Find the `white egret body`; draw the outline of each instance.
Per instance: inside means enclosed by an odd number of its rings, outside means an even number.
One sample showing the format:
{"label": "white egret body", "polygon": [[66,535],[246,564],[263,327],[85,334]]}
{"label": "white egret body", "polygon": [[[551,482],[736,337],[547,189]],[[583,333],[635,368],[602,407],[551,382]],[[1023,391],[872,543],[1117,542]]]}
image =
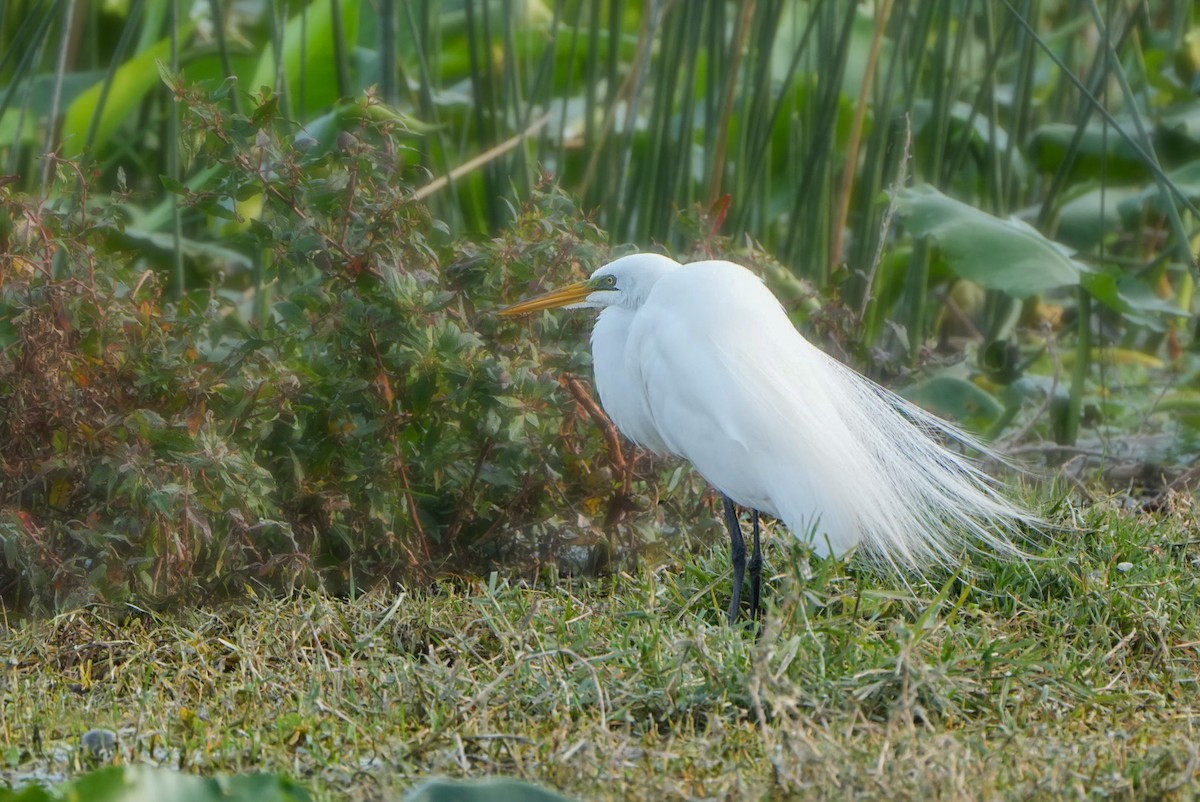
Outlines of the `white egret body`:
{"label": "white egret body", "polygon": [[[951,562],[967,544],[1016,554],[1011,536],[1037,519],[1004,498],[989,478],[970,459],[941,445],[942,438],[984,451],[970,436],[870,381],[811,345],[794,327],[778,301],[755,274],[726,260],[681,264],[661,255],[641,254],[616,259],[584,281],[504,310],[507,315],[554,307],[601,308],[592,336],[596,386],[604,409],[627,438],[657,453],[683,456],[725,497],[735,562],[733,617],[737,614],[746,554],[733,503],[780,518],[798,537],[812,537],[817,553],[840,555],[856,545],[890,564],[918,568],[934,562]],[[761,561],[755,517],[754,608]]]}

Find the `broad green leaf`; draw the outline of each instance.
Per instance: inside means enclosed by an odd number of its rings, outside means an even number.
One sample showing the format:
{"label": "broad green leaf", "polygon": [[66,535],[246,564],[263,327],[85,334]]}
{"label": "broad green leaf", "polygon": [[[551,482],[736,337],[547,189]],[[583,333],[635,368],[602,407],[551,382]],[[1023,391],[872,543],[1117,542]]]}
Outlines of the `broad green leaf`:
{"label": "broad green leaf", "polygon": [[1130,321],[1157,331],[1165,330],[1162,315],[1186,316],[1186,312],[1175,302],[1158,297],[1149,286],[1114,267],[1088,268],[1081,275],[1081,282],[1090,294],[1102,303],[1121,314]]}
{"label": "broad green leaf", "polygon": [[266,774],[258,774],[205,778],[164,769],[133,766],[110,766],[92,772],[51,793],[37,786],[31,786],[19,792],[0,791],[0,802],[40,802],[54,800],[85,800],[89,802],[149,802],[163,800],[174,802],[308,802],[311,798],[307,791],[288,779]]}
{"label": "broad green leaf", "polygon": [[1191,103],[1172,107],[1162,115],[1159,125],[1160,129],[1188,142],[1193,147],[1200,143],[1200,100]]}
{"label": "broad green leaf", "polygon": [[[1165,214],[1162,191],[1157,184],[1152,184],[1126,200],[1121,207],[1122,214],[1128,220],[1135,221],[1140,217],[1142,210],[1148,206],[1157,214]],[[1183,165],[1167,174],[1168,180],[1186,197],[1194,203],[1200,202],[1200,160],[1195,160]],[[1170,201],[1174,204],[1178,200],[1172,195]]]}
{"label": "broad green leaf", "polygon": [[[148,92],[161,81],[156,63],[170,58],[170,38],[164,38],[153,46],[143,51],[118,68],[100,107],[106,81],[102,78],[81,94],[69,105],[64,120],[62,134],[63,154],[68,157],[77,157],[88,143],[87,138],[98,109],[99,117],[92,146],[97,147],[106,143],[114,136],[122,123],[129,119]],[[189,24],[180,35],[184,36],[191,29]]]}
{"label": "broad green leaf", "polygon": [[[1054,123],[1043,125],[1034,131],[1028,147],[1031,159],[1039,171],[1049,173],[1056,172],[1074,145],[1073,154],[1076,158],[1072,171],[1073,177],[1078,180],[1105,178],[1110,181],[1135,180],[1149,175],[1142,158],[1126,139],[1111,126],[1100,122],[1095,122],[1088,125],[1078,143],[1075,142],[1077,126],[1065,123]],[[1129,120],[1124,127],[1131,131],[1137,130]]]}
{"label": "broad green leaf", "polygon": [[1123,207],[1130,199],[1141,195],[1137,189],[1125,187],[1097,186],[1078,194],[1062,206],[1058,214],[1056,236],[1062,243],[1079,250],[1089,250],[1098,246],[1108,234],[1114,234],[1122,229]]}
{"label": "broad green leaf", "polygon": [[155,255],[165,259],[173,257],[176,248],[182,251],[184,258],[204,275],[222,274],[229,276],[246,273],[254,269],[253,261],[246,255],[217,243],[185,237],[177,239],[168,232],[150,231],[135,227],[127,227],[122,231],[113,230],[113,238],[127,247],[137,247],[142,253]]}
{"label": "broad green leaf", "polygon": [[[283,36],[283,52],[281,62],[286,89],[295,100],[303,100],[303,109],[309,114],[329,107],[339,96],[336,77],[333,16],[332,12],[334,4],[329,0],[313,0],[308,6],[288,21]],[[263,87],[277,88],[276,55],[272,45],[268,44],[263,50],[248,91],[257,92]],[[360,0],[343,0],[339,5],[342,29],[347,37],[344,47],[352,48],[357,35],[360,6]]]}
{"label": "broad green leaf", "polygon": [[1155,410],[1159,412],[1181,412],[1193,414],[1200,414],[1200,391],[1183,389],[1169,393],[1160,400],[1155,406]]}
{"label": "broad green leaf", "polygon": [[429,125],[409,115],[398,112],[380,103],[372,103],[368,105],[358,102],[339,104],[331,111],[305,124],[299,136],[309,137],[315,144],[317,153],[323,153],[335,147],[340,132],[356,128],[364,118],[376,121],[391,122],[401,126],[404,131],[423,135],[436,130],[440,127]]}
{"label": "broad green leaf", "polygon": [[[954,103],[947,112],[942,112],[944,119],[934,119],[934,102],[924,98],[918,98],[913,101],[913,128],[915,133],[922,133],[932,123],[935,127],[947,124],[963,128],[970,127],[972,134],[971,142],[976,148],[1007,154],[1009,147],[1009,133],[998,122],[992,121],[984,114],[978,113],[972,114],[972,105],[960,101]],[[1013,169],[1016,176],[1023,181],[1028,168],[1020,151],[1014,151],[1013,156]]]}
{"label": "broad green leaf", "polygon": [[903,393],[904,397],[924,408],[949,419],[975,424],[985,424],[997,418],[1003,411],[1003,404],[992,395],[967,379],[951,375],[939,375],[930,378],[908,389]]}
{"label": "broad green leaf", "polygon": [[901,190],[897,195],[897,205],[908,229],[915,237],[931,237],[943,254],[950,268],[961,277],[1018,298],[1025,298],[1056,288],[1078,284],[1081,265],[1070,257],[1062,246],[1048,239],[1022,221],[1000,219],[948,197],[928,184]]}
{"label": "broad green leaf", "polygon": [[464,780],[434,779],[426,781],[409,791],[403,798],[403,802],[571,802],[568,798],[557,793],[533,784],[509,778],[493,778],[484,780]]}
{"label": "broad green leaf", "polygon": [[18,109],[9,109],[0,116],[0,142],[9,145],[16,143],[26,145],[33,144],[37,139],[37,132],[35,116],[30,112],[23,113]]}

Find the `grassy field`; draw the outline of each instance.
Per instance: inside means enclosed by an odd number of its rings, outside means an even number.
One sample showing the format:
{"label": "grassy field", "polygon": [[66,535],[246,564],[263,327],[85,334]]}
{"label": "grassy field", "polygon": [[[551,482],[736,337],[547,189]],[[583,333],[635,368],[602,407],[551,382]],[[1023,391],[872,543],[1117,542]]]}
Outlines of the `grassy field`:
{"label": "grassy field", "polygon": [[721,623],[728,578],[723,547],[682,547],[675,559],[599,580],[544,575],[535,581],[446,579],[422,590],[374,591],[351,601],[314,594],[157,614],[130,608],[94,607],[35,622],[5,624],[3,682],[0,686],[0,744],[8,783],[62,780],[94,765],[77,746],[84,731],[101,726],[119,732],[118,762],[151,763],[201,772],[271,771],[294,775],[320,799],[394,799],[420,777],[507,775],[533,779],[582,799],[881,798],[1191,798],[1200,786],[1200,610],[1197,606],[1198,542],[1187,506],[1149,514],[1108,505],[1060,514],[1082,528],[1029,565],[977,564],[971,582],[949,576],[915,588],[852,563],[810,560],[781,535],[769,541],[769,613],[761,635]]}

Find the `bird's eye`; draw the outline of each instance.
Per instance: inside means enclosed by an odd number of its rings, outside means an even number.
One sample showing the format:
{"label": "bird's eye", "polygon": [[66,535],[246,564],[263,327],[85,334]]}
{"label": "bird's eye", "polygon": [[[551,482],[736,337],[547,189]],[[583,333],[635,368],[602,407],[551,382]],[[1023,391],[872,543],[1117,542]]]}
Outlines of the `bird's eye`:
{"label": "bird's eye", "polygon": [[616,285],[616,277],[612,275],[608,275],[603,278],[602,286],[609,288],[614,288]]}

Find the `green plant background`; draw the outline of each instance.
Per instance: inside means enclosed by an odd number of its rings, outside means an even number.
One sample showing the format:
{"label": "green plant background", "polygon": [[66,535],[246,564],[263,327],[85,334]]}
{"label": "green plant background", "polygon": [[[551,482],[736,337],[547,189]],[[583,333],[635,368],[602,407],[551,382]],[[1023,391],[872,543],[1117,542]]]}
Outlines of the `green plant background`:
{"label": "green plant background", "polygon": [[15,2],[0,10],[0,281],[1,597],[12,607],[67,608],[97,596],[154,604],[241,594],[247,586],[320,586],[343,594],[382,581],[575,559],[570,570],[595,571],[683,532],[710,533],[699,483],[676,465],[648,459],[606,436],[590,408],[586,322],[570,314],[502,323],[493,310],[636,248],[738,259],[764,274],[803,330],[834,354],[928,406],[1052,467],[1075,456],[1073,475],[1103,484],[1099,461],[1140,474],[1133,491],[1153,496],[1175,486],[1195,453],[1197,399],[1192,324],[1200,168],[1197,13],[1190,3],[757,2],[414,2]]}

